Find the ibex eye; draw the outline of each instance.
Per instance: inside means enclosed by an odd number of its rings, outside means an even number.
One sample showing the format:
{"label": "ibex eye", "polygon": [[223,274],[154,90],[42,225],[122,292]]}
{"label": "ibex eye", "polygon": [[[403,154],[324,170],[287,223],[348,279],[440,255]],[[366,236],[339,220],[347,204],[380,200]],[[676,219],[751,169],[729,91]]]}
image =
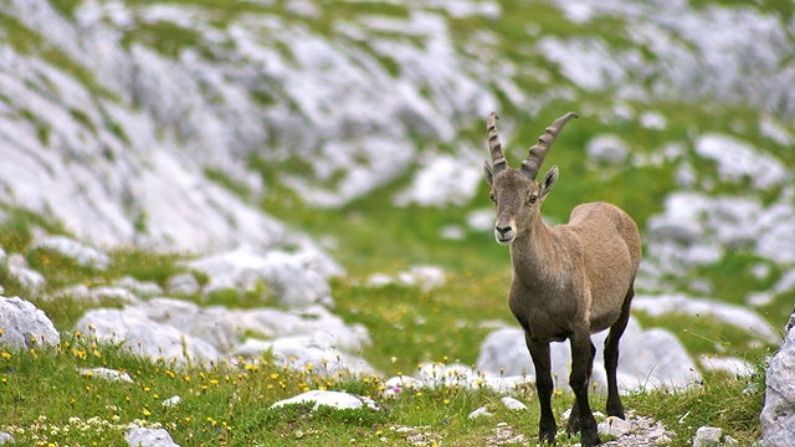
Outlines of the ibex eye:
{"label": "ibex eye", "polygon": [[538,197],[537,195],[533,194],[528,197],[528,202],[531,203],[535,203],[537,201]]}

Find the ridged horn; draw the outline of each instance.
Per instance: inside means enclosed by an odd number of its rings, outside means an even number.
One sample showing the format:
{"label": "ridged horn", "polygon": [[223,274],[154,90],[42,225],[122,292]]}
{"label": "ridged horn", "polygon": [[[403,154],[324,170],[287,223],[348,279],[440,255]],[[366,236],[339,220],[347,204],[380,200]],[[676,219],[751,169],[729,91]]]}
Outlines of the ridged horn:
{"label": "ridged horn", "polygon": [[550,126],[546,128],[544,133],[538,138],[538,142],[530,148],[528,158],[523,161],[521,168],[522,172],[530,178],[535,179],[550,147],[565,125],[570,119],[579,117],[575,112],[569,112],[554,121]]}
{"label": "ridged horn", "polygon": [[495,175],[507,167],[507,161],[502,152],[502,144],[497,129],[497,122],[499,118],[495,112],[491,112],[487,118],[487,124],[488,144],[492,160],[492,166],[493,174]]}

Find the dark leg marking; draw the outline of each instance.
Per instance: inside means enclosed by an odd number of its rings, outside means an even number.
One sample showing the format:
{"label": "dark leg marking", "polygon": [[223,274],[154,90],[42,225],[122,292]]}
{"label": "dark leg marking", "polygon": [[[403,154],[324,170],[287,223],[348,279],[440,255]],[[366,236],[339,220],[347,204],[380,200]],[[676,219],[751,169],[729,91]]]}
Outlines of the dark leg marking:
{"label": "dark leg marking", "polygon": [[532,358],[536,375],[536,386],[538,394],[541,414],[539,425],[539,441],[554,444],[557,431],[557,427],[552,410],[551,403],[551,397],[554,386],[551,375],[551,366],[549,346],[549,342],[541,342],[532,340],[526,332],[525,337],[527,346]]}
{"label": "dark leg marking", "polygon": [[625,416],[623,407],[617,387],[617,382],[616,375],[619,353],[619,345],[620,339],[626,328],[630,315],[630,307],[631,301],[634,295],[634,287],[631,285],[623,303],[620,317],[613,325],[605,342],[604,359],[608,385],[608,396],[606,406],[606,411],[609,416],[615,416],[624,419]]}

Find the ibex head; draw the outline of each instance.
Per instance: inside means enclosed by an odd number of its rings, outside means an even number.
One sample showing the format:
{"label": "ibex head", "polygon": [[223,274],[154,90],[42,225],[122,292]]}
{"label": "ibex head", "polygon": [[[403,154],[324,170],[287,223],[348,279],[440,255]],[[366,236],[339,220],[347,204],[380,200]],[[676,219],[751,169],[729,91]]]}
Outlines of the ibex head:
{"label": "ibex head", "polygon": [[578,117],[575,113],[570,112],[554,121],[538,139],[538,143],[530,148],[528,158],[523,161],[520,169],[509,168],[502,152],[502,146],[497,130],[497,114],[492,112],[487,119],[488,144],[493,164],[485,163],[485,177],[490,186],[490,196],[497,208],[497,216],[494,232],[497,242],[501,244],[510,244],[518,235],[526,232],[535,214],[555,183],[558,177],[558,169],[555,165],[546,173],[540,183],[536,179],[539,169],[551,145],[566,123],[572,118]]}

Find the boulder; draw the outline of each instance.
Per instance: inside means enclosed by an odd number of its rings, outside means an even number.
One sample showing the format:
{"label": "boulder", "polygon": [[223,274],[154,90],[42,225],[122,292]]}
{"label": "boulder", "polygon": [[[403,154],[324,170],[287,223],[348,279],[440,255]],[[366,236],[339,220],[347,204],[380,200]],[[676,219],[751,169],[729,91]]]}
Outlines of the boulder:
{"label": "boulder", "polygon": [[766,375],[766,382],[765,403],[760,417],[763,442],[766,447],[782,447],[795,445],[795,328],[789,328],[787,335],[780,350],[770,362]]}
{"label": "boulder", "polygon": [[631,428],[630,423],[618,417],[611,416],[606,418],[603,422],[599,423],[597,429],[600,434],[618,437],[625,435],[630,432]]}
{"label": "boulder", "polygon": [[152,359],[163,359],[167,361],[174,361],[179,365],[184,365],[189,363],[202,364],[220,361],[220,353],[209,343],[180,331],[174,327],[158,323],[148,318],[146,314],[134,308],[120,309],[97,309],[88,311],[78,322],[75,329],[94,337],[100,342],[121,343],[122,347],[133,354]]}
{"label": "boulder", "polygon": [[328,346],[322,342],[317,342],[310,337],[304,336],[281,337],[269,341],[249,339],[232,352],[233,356],[252,357],[258,357],[267,352],[271,353],[279,366],[298,371],[309,371],[322,376],[329,377],[348,374],[353,376],[372,375],[376,374],[375,369],[365,360],[357,356],[343,352]]}
{"label": "boulder", "polygon": [[726,324],[733,325],[746,331],[751,335],[759,338],[769,343],[777,343],[781,338],[768,322],[760,315],[752,310],[737,305],[724,303],[716,300],[694,298],[679,294],[646,296],[639,295],[634,298],[632,304],[633,310],[640,310],[652,316],[658,316],[668,314],[682,314],[695,316],[699,318],[709,317]]}
{"label": "boulder", "polygon": [[253,290],[261,280],[265,283],[279,302],[289,307],[298,307],[319,303],[328,304],[332,302],[328,280],[331,275],[337,274],[341,271],[330,259],[318,252],[304,249],[294,253],[277,250],[261,252],[245,245],[236,250],[192,261],[187,266],[208,275],[209,281],[205,288],[205,294],[227,289]]}
{"label": "boulder", "polygon": [[[621,389],[628,390],[664,387],[675,389],[685,388],[701,380],[696,366],[676,337],[667,331],[660,329],[643,330],[632,317],[621,340],[617,379]],[[477,364],[478,369],[487,373],[511,376],[526,376],[534,380],[535,374],[533,365],[525,344],[523,331],[519,328],[502,328],[491,333],[482,344]],[[567,341],[562,343],[551,343],[550,348],[553,380],[557,389],[567,389],[571,365],[570,345]],[[603,364],[603,349],[607,331],[592,336],[593,342],[597,349],[591,381],[597,392],[606,392],[606,377]]]}
{"label": "boulder", "polygon": [[15,279],[26,289],[32,294],[35,295],[42,291],[46,283],[44,276],[40,273],[30,268],[25,258],[21,255],[17,253],[13,253],[7,257],[6,263],[10,275]]}
{"label": "boulder", "polygon": [[754,372],[754,367],[746,361],[735,357],[720,357],[703,355],[699,357],[699,362],[705,370],[712,371],[724,372],[736,377],[746,377],[752,375]]}
{"label": "boulder", "polygon": [[501,401],[506,408],[513,411],[521,411],[527,409],[526,405],[520,401],[512,397],[508,396],[501,397]]}
{"label": "boulder", "polygon": [[120,371],[112,369],[104,368],[80,368],[78,371],[82,376],[99,378],[110,381],[118,382],[133,383],[132,379],[127,372]]}
{"label": "boulder", "polygon": [[136,295],[143,297],[148,297],[163,295],[163,290],[157,283],[150,281],[141,281],[131,276],[124,276],[115,283],[116,288],[117,287],[125,288]]}
{"label": "boulder", "polygon": [[169,293],[173,295],[193,295],[199,293],[202,288],[194,275],[186,272],[175,275],[169,278],[166,287]]}
{"label": "boulder", "polygon": [[176,395],[162,401],[161,405],[166,408],[170,408],[174,407],[179,404],[182,400],[181,396]]}
{"label": "boulder", "polygon": [[60,341],[60,335],[44,312],[37,308],[33,304],[18,297],[8,298],[0,296],[0,345],[15,350],[22,350],[40,346],[56,346]]}
{"label": "boulder", "polygon": [[0,432],[0,445],[14,444],[15,440],[9,433],[5,432]]}
{"label": "boulder", "polygon": [[479,407],[473,411],[468,415],[468,419],[472,420],[484,417],[488,417],[493,416],[493,414],[489,412],[487,408],[485,407]]}
{"label": "boulder", "polygon": [[179,447],[179,445],[175,443],[168,432],[163,429],[144,428],[136,425],[131,425],[125,435],[125,439],[129,447]]}
{"label": "boulder", "polygon": [[703,426],[698,428],[694,437],[692,445],[694,447],[720,447],[720,442],[722,434],[722,429],[720,428]]}
{"label": "boulder", "polygon": [[97,270],[106,270],[109,266],[111,261],[108,255],[96,249],[70,238],[63,236],[44,236],[35,241],[31,248],[38,249],[50,250],[57,253],[62,256],[70,259],[79,265]]}
{"label": "boulder", "polygon": [[336,409],[355,409],[368,408],[372,410],[379,410],[378,406],[372,399],[362,396],[355,395],[343,392],[319,390],[312,390],[293,397],[276,402],[269,407],[272,409],[280,408],[288,405],[305,404],[309,403],[313,404],[313,411],[322,406],[330,407]]}
{"label": "boulder", "polygon": [[627,158],[629,154],[629,149],[626,143],[618,136],[610,134],[596,136],[587,143],[586,152],[589,159],[593,161],[616,165],[623,163]]}

